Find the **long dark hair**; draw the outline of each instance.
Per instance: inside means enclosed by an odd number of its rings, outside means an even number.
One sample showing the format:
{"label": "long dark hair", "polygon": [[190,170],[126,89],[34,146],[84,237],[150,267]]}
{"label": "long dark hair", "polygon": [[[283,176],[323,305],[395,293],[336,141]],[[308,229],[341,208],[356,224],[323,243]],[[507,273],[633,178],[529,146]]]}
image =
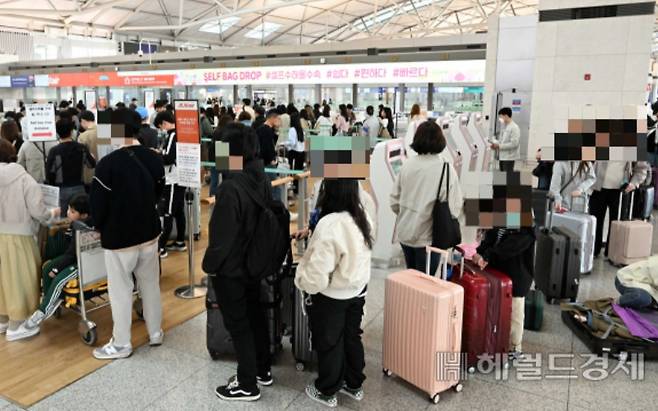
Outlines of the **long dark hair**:
{"label": "long dark hair", "polygon": [[290,125],[293,129],[294,128],[297,134],[297,138],[299,142],[304,142],[304,131],[301,125],[300,118],[300,114],[295,112],[291,114]]}
{"label": "long dark hair", "polygon": [[587,161],[580,161],[576,173],[582,175],[580,176],[584,176],[588,174],[590,170],[591,166],[589,162]]}
{"label": "long dark hair", "polygon": [[339,107],[340,115],[344,117],[347,122],[349,122],[349,116],[347,110],[347,108],[345,104],[340,104]]}
{"label": "long dark hair", "polygon": [[347,211],[352,217],[355,223],[363,235],[366,245],[371,249],[373,245],[373,240],[371,232],[371,227],[367,219],[366,213],[360,200],[358,179],[325,179],[322,183],[318,200],[317,207],[321,209],[320,218],[332,213]]}

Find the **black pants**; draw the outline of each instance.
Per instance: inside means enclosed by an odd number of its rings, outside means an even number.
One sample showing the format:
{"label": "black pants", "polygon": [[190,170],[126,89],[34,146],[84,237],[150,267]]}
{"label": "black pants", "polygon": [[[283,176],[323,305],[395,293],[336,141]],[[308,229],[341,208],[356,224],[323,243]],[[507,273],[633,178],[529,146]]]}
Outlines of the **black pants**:
{"label": "black pants", "polygon": [[237,376],[241,386],[248,391],[256,388],[256,376],[269,372],[271,368],[271,359],[268,326],[265,310],[262,305],[260,297],[261,289],[259,282],[248,283],[243,280],[218,276],[213,283],[226,328],[231,335],[238,362]]}
{"label": "black pants", "polygon": [[[306,157],[306,152],[300,152],[291,150],[287,153],[291,169],[296,170],[304,170],[304,164]],[[297,193],[298,189],[299,180],[295,178],[294,185],[294,192]]]}
{"label": "black pants", "polygon": [[163,216],[163,231],[159,241],[159,249],[165,248],[171,234],[174,219],[175,219],[177,232],[176,233],[176,242],[183,242],[185,239],[186,222],[184,210],[185,205],[184,201],[185,192],[186,188],[176,184],[174,185],[166,185],[163,191],[163,205],[160,211]]}
{"label": "black pants", "polygon": [[[619,205],[619,199],[620,189],[602,189],[599,191],[593,191],[589,201],[589,211],[591,215],[595,216],[596,220],[596,235],[594,251],[594,256],[598,256],[603,246],[603,229],[606,213],[609,210],[609,218],[610,222],[617,220]],[[605,255],[608,256],[609,230],[608,231],[608,237],[606,241]]]}
{"label": "black pants", "polygon": [[365,367],[364,350],[361,338],[361,323],[365,301],[364,297],[357,297],[346,300],[336,300],[320,294],[315,294],[312,298],[312,304],[309,308],[313,348],[317,352],[318,358],[318,377],[315,382],[315,386],[323,395],[333,395],[339,391],[344,381],[351,388],[360,388],[366,378],[363,372]]}
{"label": "black pants", "polygon": [[513,160],[500,160],[499,163],[500,171],[506,172],[510,171],[514,171],[514,167],[515,161]]}

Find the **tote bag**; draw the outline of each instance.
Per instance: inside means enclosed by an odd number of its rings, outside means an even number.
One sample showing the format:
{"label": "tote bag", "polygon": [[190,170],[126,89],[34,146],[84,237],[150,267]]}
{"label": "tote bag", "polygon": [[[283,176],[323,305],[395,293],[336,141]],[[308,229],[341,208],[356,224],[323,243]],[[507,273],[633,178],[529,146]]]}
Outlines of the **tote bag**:
{"label": "tote bag", "polygon": [[[432,212],[432,246],[442,249],[449,249],[461,243],[461,233],[458,220],[452,216],[447,199],[448,199],[450,191],[450,185],[449,168],[448,163],[444,163],[439,185],[437,196]],[[441,188],[443,183],[444,175],[446,176],[446,200],[441,202],[440,198]]]}

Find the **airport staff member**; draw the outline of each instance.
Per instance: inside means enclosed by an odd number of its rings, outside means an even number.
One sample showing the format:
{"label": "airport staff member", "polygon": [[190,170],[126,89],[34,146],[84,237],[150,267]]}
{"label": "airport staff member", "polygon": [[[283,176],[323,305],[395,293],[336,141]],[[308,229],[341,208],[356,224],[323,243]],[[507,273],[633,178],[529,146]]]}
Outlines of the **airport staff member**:
{"label": "airport staff member", "polygon": [[500,139],[491,139],[491,148],[498,151],[500,166],[500,171],[513,171],[515,161],[520,159],[520,128],[512,119],[512,110],[508,107],[504,107],[498,112],[499,120],[504,127],[501,133]]}

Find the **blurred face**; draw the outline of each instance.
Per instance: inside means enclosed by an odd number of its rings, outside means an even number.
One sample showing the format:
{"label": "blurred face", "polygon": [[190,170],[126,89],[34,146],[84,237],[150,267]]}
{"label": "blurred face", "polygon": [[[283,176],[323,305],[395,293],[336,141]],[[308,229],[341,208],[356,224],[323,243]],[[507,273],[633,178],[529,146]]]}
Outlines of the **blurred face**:
{"label": "blurred face", "polygon": [[81,214],[70,206],[69,205],[67,212],[67,218],[72,222],[86,219],[89,216],[85,213]]}

